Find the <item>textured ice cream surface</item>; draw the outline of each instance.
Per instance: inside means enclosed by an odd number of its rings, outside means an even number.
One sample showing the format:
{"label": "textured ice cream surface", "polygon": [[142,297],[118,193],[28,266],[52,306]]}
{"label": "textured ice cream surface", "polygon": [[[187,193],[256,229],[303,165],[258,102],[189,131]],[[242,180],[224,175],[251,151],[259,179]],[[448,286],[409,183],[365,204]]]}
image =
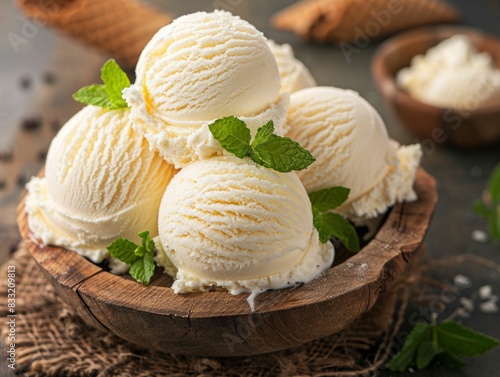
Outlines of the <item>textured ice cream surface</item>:
{"label": "textured ice cream surface", "polygon": [[176,293],[205,290],[213,286],[223,287],[235,294],[246,292],[256,292],[287,287],[312,280],[330,266],[333,260],[333,247],[331,243],[320,244],[318,234],[313,225],[311,205],[305,189],[295,173],[281,173],[259,166],[249,159],[239,159],[233,156],[222,156],[192,163],[178,173],[167,188],[161,203],[159,217],[159,236],[162,248],[168,258],[177,269],[173,288]]}
{"label": "textured ice cream surface", "polygon": [[[140,243],[137,232],[149,230],[153,236],[157,233],[157,223],[158,209],[163,193],[175,172],[173,167],[148,149],[147,141],[133,129],[128,110],[109,111],[88,105],[69,120],[52,141],[48,152],[44,178],[32,178],[27,187],[29,194],[26,200],[29,227],[32,233],[44,243],[60,246],[73,250],[97,263],[109,256],[106,246],[119,237],[125,237]],[[126,267],[114,259],[110,264],[119,273]]]}
{"label": "textured ice cream surface", "polygon": [[280,45],[271,40],[268,40],[268,44],[276,60],[281,80],[281,92],[287,92],[292,93],[301,89],[316,86],[316,82],[309,70],[303,63],[296,58],[290,44],[284,44]]}
{"label": "textured ice cream surface", "polygon": [[253,133],[260,126],[272,119],[279,134],[285,120],[288,101],[287,96],[280,96],[280,76],[276,62],[264,36],[251,24],[228,12],[216,11],[212,13],[199,12],[180,17],[157,32],[142,52],[136,68],[137,79],[134,85],[124,91],[124,96],[132,110],[137,129],[146,136],[153,149],[158,151],[169,162],[181,167],[195,160],[223,154],[223,150],[214,141],[207,126],[216,119],[232,115],[249,122]]}
{"label": "textured ice cream surface", "polygon": [[469,38],[463,35],[455,35],[428,50],[424,55],[418,55],[413,58],[410,67],[405,68],[398,72],[397,79],[398,85],[405,90],[413,97],[422,102],[433,106],[472,110],[482,107],[500,106],[500,70],[496,69],[490,55],[486,53],[479,53],[474,47]]}
{"label": "textured ice cream surface", "polygon": [[348,187],[351,191],[348,200],[335,211],[351,219],[372,218],[383,213],[392,205],[403,200],[414,200],[416,196],[413,187],[414,178],[421,159],[422,152],[419,145],[401,147],[390,139],[382,119],[373,107],[357,93],[353,91],[329,87],[314,87],[293,93],[291,97],[287,121],[288,131],[286,135],[299,143],[311,152],[316,161],[306,169],[297,173],[308,192],[336,186]]}

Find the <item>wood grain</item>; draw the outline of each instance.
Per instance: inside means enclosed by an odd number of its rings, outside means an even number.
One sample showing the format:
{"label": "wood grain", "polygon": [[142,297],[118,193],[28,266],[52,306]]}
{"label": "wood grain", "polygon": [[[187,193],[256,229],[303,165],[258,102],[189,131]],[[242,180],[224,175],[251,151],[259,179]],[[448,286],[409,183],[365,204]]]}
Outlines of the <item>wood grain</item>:
{"label": "wood grain", "polygon": [[21,233],[32,254],[65,301],[74,308],[87,323],[139,345],[173,353],[210,356],[233,356],[266,353],[291,347],[340,331],[357,317],[372,307],[381,292],[387,289],[404,271],[413,254],[420,246],[428,228],[437,199],[435,180],[422,169],[418,170],[415,184],[418,200],[412,203],[404,203],[394,206],[376,237],[346,263],[333,267],[313,282],[291,289],[269,291],[257,297],[255,313],[251,313],[245,294],[234,296],[226,292],[210,292],[175,295],[170,287],[171,280],[158,277],[147,287],[107,272],[75,253],[61,248],[42,246],[30,236],[23,202],[18,208],[18,221]]}
{"label": "wood grain", "polygon": [[431,106],[413,99],[408,93],[397,86],[395,79],[398,71],[409,66],[413,57],[419,54],[423,54],[430,48],[438,44],[442,41],[456,34],[463,34],[469,37],[472,43],[478,51],[488,53],[499,70],[500,68],[500,40],[496,38],[467,27],[445,26],[447,27],[423,28],[401,34],[387,41],[377,50],[372,62],[372,72],[379,89],[388,107],[408,130],[421,139],[427,139],[437,144],[446,143],[464,149],[476,148],[500,142],[500,106],[484,108],[477,105],[475,93],[471,93],[470,105],[467,109],[457,110]]}

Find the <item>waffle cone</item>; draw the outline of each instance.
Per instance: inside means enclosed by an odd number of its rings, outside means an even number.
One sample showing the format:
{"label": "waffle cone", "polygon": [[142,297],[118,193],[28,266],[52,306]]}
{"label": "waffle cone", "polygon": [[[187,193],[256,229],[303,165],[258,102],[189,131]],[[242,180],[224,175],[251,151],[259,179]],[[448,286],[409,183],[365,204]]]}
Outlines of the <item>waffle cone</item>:
{"label": "waffle cone", "polygon": [[162,27],[172,21],[171,17],[135,0],[18,0],[18,4],[24,13],[29,17],[36,20],[40,23],[56,28],[68,35],[78,39],[89,45],[96,46],[129,66],[134,67],[142,50],[154,34]]}
{"label": "waffle cone", "polygon": [[361,32],[373,39],[380,38],[405,29],[428,24],[457,22],[459,18],[457,10],[451,5],[439,0],[401,0],[397,1],[377,0],[341,0],[337,1],[325,0],[304,0],[285,9],[273,16],[272,21],[273,26],[279,29],[292,31],[304,39],[313,40],[320,42],[353,42]]}

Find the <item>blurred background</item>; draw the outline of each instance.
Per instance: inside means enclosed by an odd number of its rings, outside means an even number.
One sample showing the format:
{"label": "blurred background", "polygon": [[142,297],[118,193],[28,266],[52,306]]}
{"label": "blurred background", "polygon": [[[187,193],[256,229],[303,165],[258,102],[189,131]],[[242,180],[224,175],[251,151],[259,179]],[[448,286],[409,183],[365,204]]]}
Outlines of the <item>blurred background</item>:
{"label": "blurred background", "polygon": [[[440,199],[426,241],[428,255],[434,258],[469,253],[500,263],[500,245],[490,240],[486,221],[473,212],[473,203],[484,191],[490,174],[500,159],[500,146],[496,144],[468,150],[454,148],[436,140],[420,139],[408,132],[394,115],[389,112],[372,76],[372,59],[376,50],[390,37],[370,38],[367,43],[345,45],[307,41],[289,31],[273,28],[270,23],[272,15],[296,2],[292,0],[252,0],[179,1],[155,0],[144,2],[159,10],[143,16],[139,23],[153,23],[155,13],[166,12],[171,17],[202,10],[225,9],[251,22],[269,38],[279,43],[289,43],[295,52],[295,56],[307,66],[319,85],[346,88],[357,91],[377,109],[386,123],[390,136],[403,144],[421,143],[424,151],[423,167],[437,179]],[[72,99],[71,94],[84,85],[99,82],[99,70],[103,63],[111,57],[121,58],[60,32],[60,28],[48,27],[49,18],[29,19],[13,0],[0,0],[0,263],[5,261],[18,244],[19,238],[16,222],[16,207],[24,191],[24,184],[42,168],[51,139],[68,119],[83,106]],[[456,7],[461,15],[461,23],[500,38],[500,2],[496,0],[454,0],[448,2]],[[500,357],[500,348],[480,358],[470,361],[463,372],[431,370],[410,374],[420,376],[497,376]],[[487,314],[475,311],[465,324],[500,339],[499,313]],[[473,288],[478,288],[487,281],[500,294],[500,275],[480,276],[471,265],[470,270],[462,273],[473,278]],[[106,31],[106,37],[112,45],[115,39],[129,41],[128,31],[122,20],[115,29]],[[51,15],[58,15],[68,1],[41,1]],[[101,1],[107,5],[98,11],[120,21],[120,12],[113,8],[113,1]],[[73,11],[77,13],[87,6],[86,1],[72,1],[77,5]],[[134,59],[121,55],[122,64],[129,63],[128,72],[133,76],[133,68],[129,61]],[[90,22],[85,28],[99,28],[102,24]],[[68,33],[74,33],[80,25],[76,22]],[[37,1],[20,1],[26,6]],[[129,44],[135,41],[132,33]]]}

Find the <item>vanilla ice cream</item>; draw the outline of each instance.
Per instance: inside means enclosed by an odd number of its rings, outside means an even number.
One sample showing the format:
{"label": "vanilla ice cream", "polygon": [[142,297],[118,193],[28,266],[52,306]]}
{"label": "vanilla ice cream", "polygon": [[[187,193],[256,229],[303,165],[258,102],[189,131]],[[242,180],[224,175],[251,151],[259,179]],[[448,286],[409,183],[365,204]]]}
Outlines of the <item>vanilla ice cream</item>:
{"label": "vanilla ice cream", "polygon": [[418,55],[413,58],[410,67],[405,68],[398,72],[397,79],[398,85],[409,93],[414,98],[424,103],[434,106],[457,109],[474,110],[480,107],[500,106],[500,70],[496,69],[490,55],[486,53],[478,53],[469,38],[463,35],[455,35],[427,51],[425,55]]}
{"label": "vanilla ice cream", "polygon": [[397,202],[416,199],[413,184],[422,153],[419,145],[401,147],[389,138],[385,125],[376,110],[356,92],[329,87],[314,87],[296,92],[291,95],[287,124],[289,130],[286,135],[296,141],[309,150],[316,160],[310,167],[297,173],[308,193],[322,189],[337,186],[347,187],[351,190],[348,200],[335,211],[352,219],[363,218],[373,218],[385,212],[387,208]]}
{"label": "vanilla ice cream", "polygon": [[[26,200],[29,227],[33,234],[45,244],[52,244],[73,250],[97,263],[108,257],[106,246],[119,237],[124,237],[140,243],[138,232],[149,230],[153,237],[157,232],[158,209],[163,194],[175,172],[174,168],[155,153],[149,151],[147,141],[133,129],[128,109],[111,111],[88,105],[68,121],[52,141],[47,158],[44,178],[34,178],[26,185],[29,193]],[[121,273],[126,266],[112,259],[111,266]]]}
{"label": "vanilla ice cream", "polygon": [[138,130],[145,135],[153,150],[158,150],[163,158],[181,168],[192,161],[223,154],[223,150],[208,130],[208,125],[218,118],[233,115],[245,121],[254,135],[258,127],[273,119],[278,135],[286,118],[288,95],[280,95],[280,76],[276,62],[264,36],[253,25],[225,11],[216,11],[212,13],[200,12],[180,17],[160,30],[147,45],[140,56],[136,69],[137,82],[124,92],[124,96],[132,110],[132,114]]}
{"label": "vanilla ice cream", "polygon": [[276,60],[281,80],[281,91],[292,93],[299,90],[314,86],[316,86],[315,80],[306,66],[294,56],[294,52],[289,44],[280,45],[269,39],[268,41],[269,46]]}
{"label": "vanilla ice cream", "polygon": [[[212,286],[224,287],[234,294],[245,292],[256,292],[287,287],[314,279],[332,264],[333,256],[332,243],[320,244],[318,234],[313,225],[311,205],[305,189],[295,173],[281,173],[263,167],[246,158],[242,159],[232,156],[221,156],[192,163],[178,173],[167,188],[161,203],[159,218],[159,236],[163,250],[172,264],[177,268],[176,279],[172,287],[176,293],[204,290]],[[166,270],[172,271],[169,263]]]}

